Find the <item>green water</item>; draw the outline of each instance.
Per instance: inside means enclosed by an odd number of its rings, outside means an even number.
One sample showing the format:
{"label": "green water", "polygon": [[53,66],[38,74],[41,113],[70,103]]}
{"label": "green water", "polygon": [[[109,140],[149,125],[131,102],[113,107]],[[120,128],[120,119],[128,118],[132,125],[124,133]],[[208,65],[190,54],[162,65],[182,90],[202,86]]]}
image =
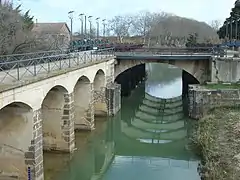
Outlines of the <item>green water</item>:
{"label": "green water", "polygon": [[[122,110],[113,118],[96,120],[96,130],[88,133],[76,133],[76,151],[72,156],[59,154],[44,154],[44,161],[45,175],[47,180],[200,180],[197,170],[199,159],[188,148],[189,120],[183,115],[181,96],[181,71],[175,69],[155,65],[148,67],[149,74],[146,83],[141,85],[135,89],[129,97],[122,99]],[[161,81],[156,78],[157,74],[162,67],[166,72],[163,74],[169,73],[165,82],[161,74]]]}

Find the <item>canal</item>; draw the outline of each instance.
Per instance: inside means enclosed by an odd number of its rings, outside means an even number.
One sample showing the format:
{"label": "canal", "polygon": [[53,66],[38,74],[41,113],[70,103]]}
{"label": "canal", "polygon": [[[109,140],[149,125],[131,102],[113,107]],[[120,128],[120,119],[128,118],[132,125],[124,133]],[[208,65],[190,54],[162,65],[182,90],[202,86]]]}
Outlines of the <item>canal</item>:
{"label": "canal", "polygon": [[200,159],[188,148],[190,128],[191,121],[183,114],[182,89],[182,72],[181,70],[165,64],[152,64],[146,65],[146,71],[148,75],[146,81],[133,90],[130,96],[122,98],[122,109],[115,117],[106,119],[96,119],[96,130],[89,132],[76,133],[76,152],[71,156],[67,154],[54,154],[44,153],[44,171],[46,180],[132,180],[136,179],[141,180],[200,180],[197,170]]}

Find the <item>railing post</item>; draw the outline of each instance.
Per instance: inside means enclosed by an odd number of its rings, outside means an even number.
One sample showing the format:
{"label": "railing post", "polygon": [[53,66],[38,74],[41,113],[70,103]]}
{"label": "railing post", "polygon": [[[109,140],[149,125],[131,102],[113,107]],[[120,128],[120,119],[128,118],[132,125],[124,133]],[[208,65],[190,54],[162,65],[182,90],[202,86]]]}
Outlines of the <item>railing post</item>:
{"label": "railing post", "polygon": [[34,61],[33,65],[34,63],[34,76],[38,75],[37,74],[37,68],[36,65],[37,63],[34,58],[33,62]]}
{"label": "railing post", "polygon": [[50,63],[51,62],[47,61],[48,69],[48,73],[50,73]]}
{"label": "railing post", "polygon": [[84,52],[83,55],[84,63],[86,63],[86,52]]}
{"label": "railing post", "polygon": [[90,55],[90,62],[94,61],[93,60],[93,55],[91,50]]}
{"label": "railing post", "polygon": [[[68,68],[72,67],[71,66],[71,56],[72,58],[71,54],[69,59],[68,57]],[[74,57],[75,59],[75,55],[74,53]]]}
{"label": "railing post", "polygon": [[59,63],[59,70],[63,69],[62,68],[62,63],[60,58]]}
{"label": "railing post", "polygon": [[19,82],[20,78],[20,72],[19,61],[17,61],[17,79]]}

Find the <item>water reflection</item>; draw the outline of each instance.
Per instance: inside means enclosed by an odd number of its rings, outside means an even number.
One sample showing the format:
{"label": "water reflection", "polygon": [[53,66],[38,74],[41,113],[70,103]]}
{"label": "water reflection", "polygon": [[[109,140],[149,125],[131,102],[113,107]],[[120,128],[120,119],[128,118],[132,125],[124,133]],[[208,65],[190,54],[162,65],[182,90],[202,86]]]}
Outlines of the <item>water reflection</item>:
{"label": "water reflection", "polygon": [[196,156],[186,148],[188,141],[188,122],[183,112],[183,107],[181,94],[182,92],[182,84],[181,71],[177,70],[174,75],[166,73],[173,70],[164,71],[164,75],[168,78],[168,82],[157,81],[154,75],[161,71],[162,66],[157,66],[156,63],[150,71],[153,72],[154,68],[157,69],[154,73],[148,73],[148,78],[145,84],[145,90],[141,91],[144,87],[140,87],[130,97],[123,100],[123,107],[121,111],[121,118],[114,121],[119,122],[118,127],[119,128],[117,137],[115,140],[116,145],[115,150],[116,151],[114,160],[103,179],[106,180],[130,180],[134,179],[143,180],[149,179],[154,180],[174,180],[178,179],[183,180],[200,180],[197,170],[197,167],[199,162]]}
{"label": "water reflection", "polygon": [[[46,159],[46,165],[51,160],[51,167],[46,175],[52,180],[124,180],[134,180],[132,179],[144,180],[148,179],[155,180],[200,180],[197,172],[198,158],[190,151],[186,147],[188,140],[188,123],[183,113],[183,107],[181,95],[182,90],[181,81],[181,71],[171,67],[169,68],[154,65],[152,69],[148,67],[152,73],[148,73],[148,78],[146,85],[141,85],[132,92],[131,96],[123,99],[121,111],[113,118],[102,122],[98,121],[95,132],[89,133],[78,133],[76,136],[76,143],[77,150],[71,160],[66,160],[70,157],[64,156],[47,156],[52,159]],[[168,81],[157,81],[155,76],[159,72],[163,72]],[[65,159],[64,164],[59,161]],[[57,163],[55,168],[53,162]],[[173,74],[170,73],[175,70]]]}

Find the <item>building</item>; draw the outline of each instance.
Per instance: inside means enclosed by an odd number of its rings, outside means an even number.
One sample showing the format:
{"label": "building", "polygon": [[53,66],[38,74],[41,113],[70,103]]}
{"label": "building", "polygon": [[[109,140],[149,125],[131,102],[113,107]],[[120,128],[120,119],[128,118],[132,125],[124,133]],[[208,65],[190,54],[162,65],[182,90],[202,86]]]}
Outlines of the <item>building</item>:
{"label": "building", "polygon": [[52,49],[65,49],[69,47],[70,39],[70,35],[71,33],[67,23],[62,22],[58,23],[40,23],[36,22],[33,27],[32,31],[37,38],[38,39],[44,42],[43,44],[47,45],[49,50]]}

